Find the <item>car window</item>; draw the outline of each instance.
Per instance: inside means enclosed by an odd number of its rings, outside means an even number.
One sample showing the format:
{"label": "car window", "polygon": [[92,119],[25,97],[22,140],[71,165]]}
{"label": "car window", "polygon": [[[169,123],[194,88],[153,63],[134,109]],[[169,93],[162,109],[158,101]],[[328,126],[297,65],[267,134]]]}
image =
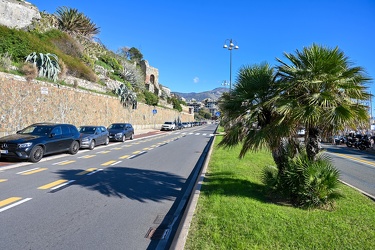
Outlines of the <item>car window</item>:
{"label": "car window", "polygon": [[62,126],[62,134],[65,135],[69,135],[70,134],[70,130],[68,126]]}
{"label": "car window", "polygon": [[90,134],[94,134],[96,130],[96,128],[94,127],[81,127],[79,131],[81,133]]}
{"label": "car window", "polygon": [[56,127],[52,130],[52,134],[53,133],[56,135],[61,135],[62,133],[61,127],[59,126],[57,127]]}
{"label": "car window", "polygon": [[51,129],[51,127],[45,126],[30,126],[26,128],[22,131],[22,133],[26,133],[36,135],[48,135],[50,133]]}

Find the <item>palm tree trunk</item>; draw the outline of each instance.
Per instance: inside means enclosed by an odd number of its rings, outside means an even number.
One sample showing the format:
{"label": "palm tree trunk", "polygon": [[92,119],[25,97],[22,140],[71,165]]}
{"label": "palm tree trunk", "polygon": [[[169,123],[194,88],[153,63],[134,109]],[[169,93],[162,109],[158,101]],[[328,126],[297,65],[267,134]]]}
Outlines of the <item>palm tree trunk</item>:
{"label": "palm tree trunk", "polygon": [[306,151],[309,159],[313,161],[317,160],[316,159],[316,156],[319,152],[320,151],[319,144],[320,133],[319,129],[315,128],[309,128],[308,133],[308,135],[306,145]]}

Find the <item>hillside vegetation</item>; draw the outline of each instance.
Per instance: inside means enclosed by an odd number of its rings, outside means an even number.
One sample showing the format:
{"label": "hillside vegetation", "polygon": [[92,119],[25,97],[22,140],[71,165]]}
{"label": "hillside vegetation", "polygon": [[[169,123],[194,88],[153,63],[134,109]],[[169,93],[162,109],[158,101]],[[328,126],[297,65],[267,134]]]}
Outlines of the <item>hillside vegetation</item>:
{"label": "hillside vegetation", "polygon": [[[145,87],[145,73],[141,71],[140,63],[143,59],[141,52],[136,48],[122,47],[116,53],[108,49],[94,36],[101,31],[88,17],[74,9],[66,7],[57,8],[56,14],[40,13],[42,18],[31,25],[25,30],[21,30],[0,25],[0,71],[21,75],[25,75],[29,81],[37,76],[30,67],[25,67],[27,55],[34,53],[41,58],[48,58],[52,55],[56,55],[58,59],[58,68],[59,72],[57,84],[66,84],[64,80],[66,76],[71,76],[106,86],[107,81],[116,81],[120,87],[114,90],[108,88],[108,94],[118,96],[125,106],[129,102],[140,101],[150,105],[158,105],[159,98],[166,100],[168,103],[181,102],[175,98],[169,96],[161,89],[161,93],[151,93]],[[40,72],[41,68],[35,60],[36,70]]]}

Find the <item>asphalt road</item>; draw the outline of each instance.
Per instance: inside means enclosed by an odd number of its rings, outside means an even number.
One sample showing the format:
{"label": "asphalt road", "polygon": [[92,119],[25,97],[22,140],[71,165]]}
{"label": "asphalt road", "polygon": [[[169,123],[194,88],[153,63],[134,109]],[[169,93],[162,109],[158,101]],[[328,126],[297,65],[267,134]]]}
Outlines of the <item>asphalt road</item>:
{"label": "asphalt road", "polygon": [[327,144],[323,146],[327,151],[330,156],[335,166],[340,172],[340,180],[349,185],[357,189],[366,195],[375,200],[375,156],[374,152],[369,149],[366,151],[361,151],[357,149],[353,148],[349,148],[344,145],[339,146]]}
{"label": "asphalt road", "polygon": [[200,159],[206,147],[211,140],[217,125],[206,125],[173,132],[159,133],[123,143],[112,143],[107,146],[99,146],[92,150],[80,150],[77,155],[64,154],[46,157],[40,162],[35,164],[27,163],[6,165],[0,168],[0,249],[81,249],[165,249],[172,239],[178,226],[179,220],[184,207],[182,202],[186,197],[186,193],[196,171],[200,166]]}

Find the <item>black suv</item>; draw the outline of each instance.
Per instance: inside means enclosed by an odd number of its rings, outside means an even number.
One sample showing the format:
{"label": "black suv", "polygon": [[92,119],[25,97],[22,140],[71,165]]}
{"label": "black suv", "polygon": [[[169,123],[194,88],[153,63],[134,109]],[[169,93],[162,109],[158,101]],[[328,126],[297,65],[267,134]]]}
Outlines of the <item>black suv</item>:
{"label": "black suv", "polygon": [[126,139],[128,139],[132,140],[134,136],[134,130],[133,126],[129,123],[113,123],[107,128],[109,132],[109,139],[112,141],[120,141],[125,142]]}
{"label": "black suv", "polygon": [[68,152],[71,154],[76,154],[80,147],[80,134],[75,126],[70,124],[40,123],[36,123],[25,128],[12,135],[10,135],[0,138],[0,149],[1,157],[8,158],[14,158],[24,160],[28,160],[35,163],[41,160],[44,154],[45,155],[57,153]]}

